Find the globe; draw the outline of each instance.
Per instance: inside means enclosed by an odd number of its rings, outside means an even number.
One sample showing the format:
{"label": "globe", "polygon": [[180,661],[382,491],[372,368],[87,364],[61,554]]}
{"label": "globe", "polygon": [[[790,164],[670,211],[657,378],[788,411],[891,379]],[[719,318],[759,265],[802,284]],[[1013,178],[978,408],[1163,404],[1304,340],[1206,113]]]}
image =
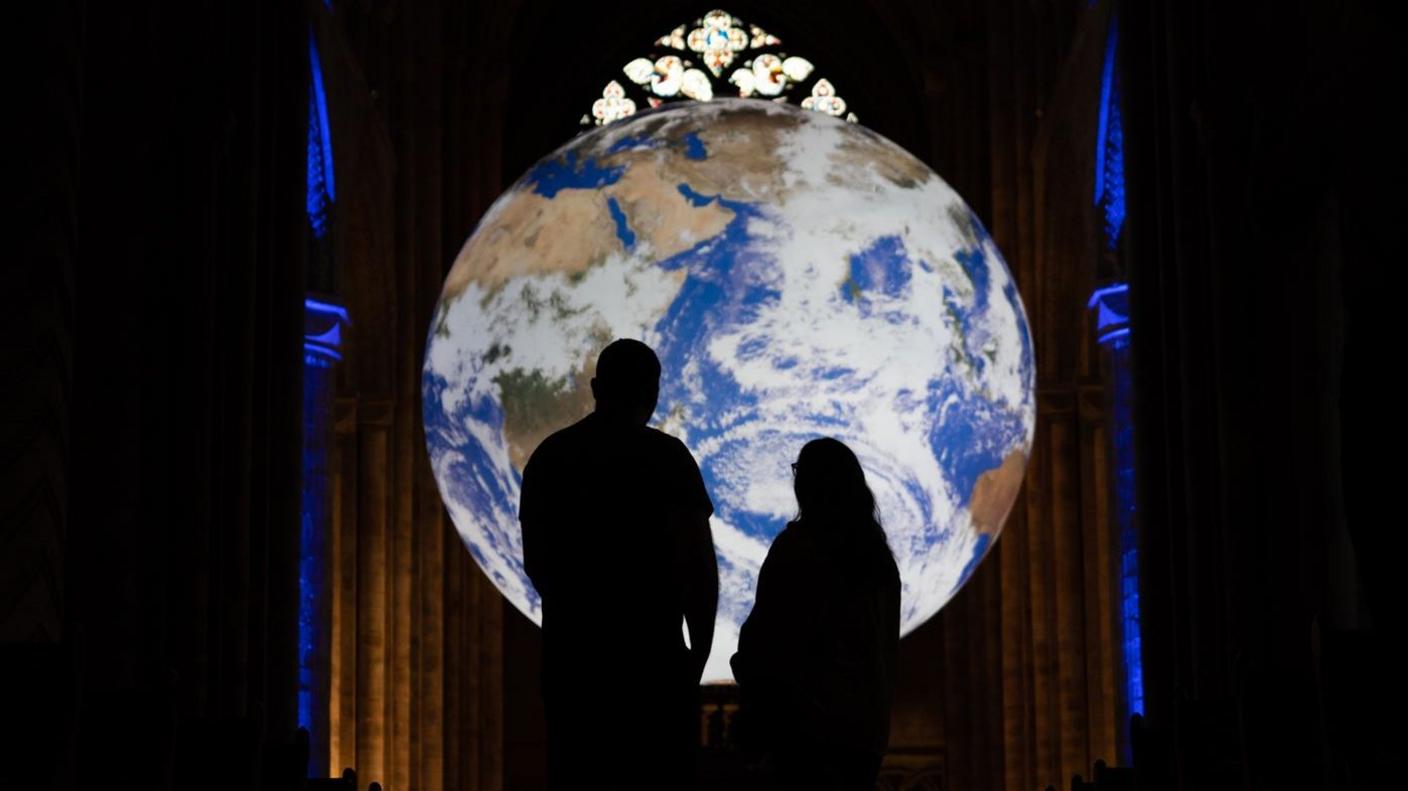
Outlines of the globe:
{"label": "globe", "polygon": [[727,683],[740,625],[751,609],[758,572],[771,541],[797,512],[789,465],[808,439],[832,435],[854,449],[865,469],[902,578],[902,635],[915,629],[951,599],[992,546],[1018,494],[1034,432],[1033,344],[1015,283],[993,241],[965,202],[927,166],[895,144],[860,125],[784,104],[737,99],[665,106],[580,135],[533,166],[484,215],[449,270],[430,328],[422,378],[425,437],[436,481],[454,525],[479,567],[523,614],[540,623],[540,600],[524,571],[518,512],[522,468],[542,438],[590,413],[594,404],[589,386],[598,352],[614,338],[638,338],[656,350],[663,368],[654,426],[681,439],[696,459],[716,508],[711,523],[721,578],[716,630],[704,681]]}

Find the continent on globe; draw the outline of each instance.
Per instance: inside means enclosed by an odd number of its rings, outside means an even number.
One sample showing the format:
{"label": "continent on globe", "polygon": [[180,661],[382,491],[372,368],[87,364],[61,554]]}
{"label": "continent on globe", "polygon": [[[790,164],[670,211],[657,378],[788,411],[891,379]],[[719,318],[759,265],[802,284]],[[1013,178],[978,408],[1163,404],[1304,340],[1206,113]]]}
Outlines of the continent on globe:
{"label": "continent on globe", "polygon": [[937,611],[971,575],[1000,533],[1021,486],[1035,426],[1033,348],[1017,287],[985,229],[958,195],[923,163],[870,129],[793,107],[755,99],[669,105],[580,135],[530,169],[486,213],[450,268],[432,324],[423,372],[423,410],[428,451],[447,510],[477,563],[523,614],[538,621],[539,600],[524,572],[517,514],[523,464],[542,439],[593,409],[589,384],[597,352],[614,337],[637,337],[655,348],[663,366],[659,407],[651,423],[681,439],[695,456],[717,508],[711,522],[720,567],[720,603],[707,681],[727,681],[739,626],[750,610],[759,567],[771,541],[795,512],[789,465],[807,439],[832,435],[856,450],[874,490],[903,581],[902,632],[909,632]]}

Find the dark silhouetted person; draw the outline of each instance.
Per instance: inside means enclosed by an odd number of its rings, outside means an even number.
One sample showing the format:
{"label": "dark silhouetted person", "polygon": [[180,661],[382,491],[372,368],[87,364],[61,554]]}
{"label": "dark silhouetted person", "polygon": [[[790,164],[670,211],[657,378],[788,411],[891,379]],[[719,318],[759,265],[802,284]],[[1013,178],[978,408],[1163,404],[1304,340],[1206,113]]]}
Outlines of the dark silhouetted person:
{"label": "dark silhouetted person", "polygon": [[[699,737],[699,683],[713,637],[718,588],[716,561],[708,520],[713,508],[697,465],[682,441],[645,425],[656,408],[661,367],[652,349],[637,340],[616,340],[601,352],[591,387],[597,404],[593,413],[542,441],[524,469],[520,514],[526,571],[542,598],[542,690],[546,717],[549,785],[554,789],[691,788]],[[681,626],[686,622],[690,633],[688,646]]]}
{"label": "dark silhouetted person", "polygon": [[882,757],[887,747],[899,633],[900,579],[859,460],[850,449],[836,439],[822,438],[806,443],[792,467],[799,514],[775,539],[760,570],[754,607],[741,629],[738,650],[730,661],[743,699],[737,721],[740,740],[751,750],[762,753],[777,788],[874,790]]}

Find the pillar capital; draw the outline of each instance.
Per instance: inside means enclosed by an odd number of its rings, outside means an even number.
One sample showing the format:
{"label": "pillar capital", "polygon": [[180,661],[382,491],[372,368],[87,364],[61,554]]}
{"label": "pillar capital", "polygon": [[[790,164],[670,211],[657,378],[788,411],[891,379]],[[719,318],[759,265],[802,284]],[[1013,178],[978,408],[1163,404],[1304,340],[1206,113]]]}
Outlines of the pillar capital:
{"label": "pillar capital", "polygon": [[342,327],[351,323],[347,309],[333,298],[319,295],[308,295],[305,300],[304,361],[306,366],[325,368],[342,359]]}
{"label": "pillar capital", "polygon": [[1088,308],[1096,310],[1096,330],[1099,343],[1107,345],[1123,345],[1129,333],[1128,284],[1121,282],[1117,282],[1095,289],[1088,302]]}

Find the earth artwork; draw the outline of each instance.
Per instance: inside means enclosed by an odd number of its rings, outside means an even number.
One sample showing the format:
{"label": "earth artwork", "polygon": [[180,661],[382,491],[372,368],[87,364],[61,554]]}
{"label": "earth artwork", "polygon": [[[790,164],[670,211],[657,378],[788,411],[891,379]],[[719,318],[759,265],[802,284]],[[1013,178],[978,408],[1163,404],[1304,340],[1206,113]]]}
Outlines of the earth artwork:
{"label": "earth artwork", "polygon": [[664,371],[653,426],[680,438],[693,453],[716,507],[711,523],[721,577],[716,632],[704,682],[728,682],[740,625],[751,609],[759,569],[772,540],[797,512],[789,465],[808,439],[833,435],[857,452],[874,493],[902,577],[902,635],[915,629],[950,600],[991,548],[1019,492],[1035,428],[1033,344],[1015,283],[993,241],[961,197],[916,157],[863,126],[785,104],[735,99],[668,105],[579,135],[530,169],[490,208],[455,260],[435,310],[422,377],[424,426],[434,473],[452,521],[480,568],[521,612],[540,623],[540,599],[524,572],[518,513],[522,468],[542,438],[592,411],[591,379],[598,352],[615,337],[638,338],[657,351]]}

